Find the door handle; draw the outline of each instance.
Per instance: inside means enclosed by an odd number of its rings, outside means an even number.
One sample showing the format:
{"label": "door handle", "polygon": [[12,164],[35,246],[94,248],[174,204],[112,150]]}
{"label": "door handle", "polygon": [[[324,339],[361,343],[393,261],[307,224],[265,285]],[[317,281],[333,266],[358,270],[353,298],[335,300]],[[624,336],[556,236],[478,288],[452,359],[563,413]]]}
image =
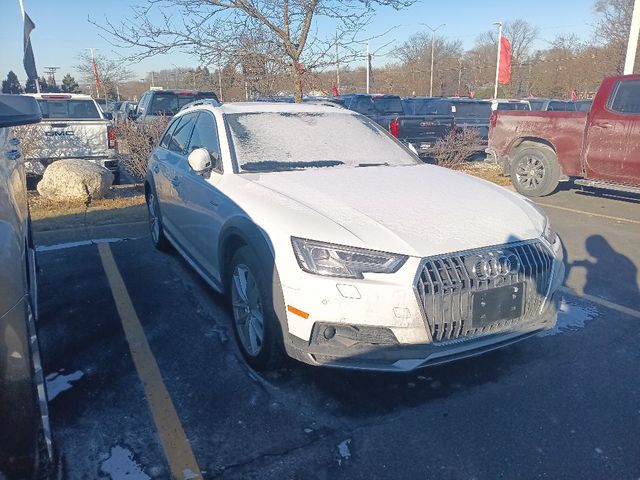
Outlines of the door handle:
{"label": "door handle", "polygon": [[598,122],[594,123],[594,126],[601,128],[605,128],[605,129],[613,127],[614,126],[610,123],[606,122]]}

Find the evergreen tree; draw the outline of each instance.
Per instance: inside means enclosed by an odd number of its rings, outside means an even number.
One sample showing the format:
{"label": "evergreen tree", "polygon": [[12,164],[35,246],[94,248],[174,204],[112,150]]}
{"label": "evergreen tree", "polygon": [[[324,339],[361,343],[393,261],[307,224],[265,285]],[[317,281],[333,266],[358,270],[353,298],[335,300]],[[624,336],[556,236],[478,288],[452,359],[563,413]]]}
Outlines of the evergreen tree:
{"label": "evergreen tree", "polygon": [[[51,92],[52,91],[47,82],[44,77],[40,77],[38,80],[40,88],[40,92],[43,93]],[[37,93],[36,88],[35,79],[28,79],[25,88],[25,93]],[[53,91],[58,91],[55,88]]]}
{"label": "evergreen tree", "polygon": [[69,93],[81,93],[78,83],[75,81],[74,77],[68,73],[63,77],[61,88],[62,92]]}
{"label": "evergreen tree", "polygon": [[7,79],[2,81],[2,93],[7,94],[19,94],[23,93],[23,89],[19,82],[17,75],[13,71],[9,71],[8,76],[7,74]]}

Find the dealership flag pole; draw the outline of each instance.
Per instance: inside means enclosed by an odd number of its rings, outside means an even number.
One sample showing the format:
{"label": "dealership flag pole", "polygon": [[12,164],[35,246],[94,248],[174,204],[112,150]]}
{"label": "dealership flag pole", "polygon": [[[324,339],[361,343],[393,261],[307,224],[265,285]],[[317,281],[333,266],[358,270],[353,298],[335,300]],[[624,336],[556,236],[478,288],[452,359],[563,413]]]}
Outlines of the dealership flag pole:
{"label": "dealership flag pole", "polygon": [[495,80],[494,94],[493,98],[497,100],[498,90],[498,86],[500,66],[501,49],[502,29],[503,25],[502,22],[497,22],[493,24],[499,26],[498,44],[497,53],[496,73]]}
{"label": "dealership flag pole", "polygon": [[23,63],[27,77],[27,83],[29,79],[34,79],[37,94],[40,94],[40,87],[30,37],[32,30],[35,29],[35,24],[24,10],[23,0],[19,0],[20,9],[23,21]]}
{"label": "dealership flag pole", "polygon": [[634,5],[628,41],[624,70],[624,75],[633,74],[634,66],[639,34],[640,36],[640,0],[635,0]]}

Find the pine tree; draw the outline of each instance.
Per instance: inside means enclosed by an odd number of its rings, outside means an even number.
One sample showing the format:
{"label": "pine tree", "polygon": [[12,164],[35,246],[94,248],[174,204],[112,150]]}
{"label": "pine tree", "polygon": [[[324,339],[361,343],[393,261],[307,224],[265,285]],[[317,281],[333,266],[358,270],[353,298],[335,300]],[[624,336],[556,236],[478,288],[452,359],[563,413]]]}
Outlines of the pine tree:
{"label": "pine tree", "polygon": [[69,93],[80,93],[81,91],[77,82],[75,81],[74,77],[67,73],[64,77],[62,81],[61,88],[62,92]]}
{"label": "pine tree", "polygon": [[[41,76],[38,80],[40,88],[40,93],[46,93],[51,91],[51,90],[45,78]],[[28,79],[25,88],[25,93],[36,93],[35,79]]]}
{"label": "pine tree", "polygon": [[23,93],[23,89],[19,82],[17,75],[13,71],[9,71],[8,76],[7,74],[7,79],[2,81],[2,93],[7,94],[19,94]]}

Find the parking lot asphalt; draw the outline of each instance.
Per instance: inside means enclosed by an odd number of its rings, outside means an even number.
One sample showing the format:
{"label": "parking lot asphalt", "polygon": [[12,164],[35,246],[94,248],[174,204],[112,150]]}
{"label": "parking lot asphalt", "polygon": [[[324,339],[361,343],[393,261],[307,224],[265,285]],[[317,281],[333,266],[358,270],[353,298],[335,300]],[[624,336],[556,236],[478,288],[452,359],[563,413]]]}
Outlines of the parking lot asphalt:
{"label": "parking lot asphalt", "polygon": [[245,367],[233,338],[226,299],[212,292],[176,253],[158,253],[139,227],[113,234],[101,244],[60,245],[40,251],[40,334],[50,393],[50,407],[55,439],[64,461],[65,479],[225,478],[264,479],[406,478],[411,479],[638,479],[640,475],[640,247],[640,204],[634,199],[621,199],[565,190],[539,201],[552,219],[565,244],[569,270],[557,329],[481,357],[405,374],[386,374],[320,369],[292,363],[280,371],[259,375]]}

